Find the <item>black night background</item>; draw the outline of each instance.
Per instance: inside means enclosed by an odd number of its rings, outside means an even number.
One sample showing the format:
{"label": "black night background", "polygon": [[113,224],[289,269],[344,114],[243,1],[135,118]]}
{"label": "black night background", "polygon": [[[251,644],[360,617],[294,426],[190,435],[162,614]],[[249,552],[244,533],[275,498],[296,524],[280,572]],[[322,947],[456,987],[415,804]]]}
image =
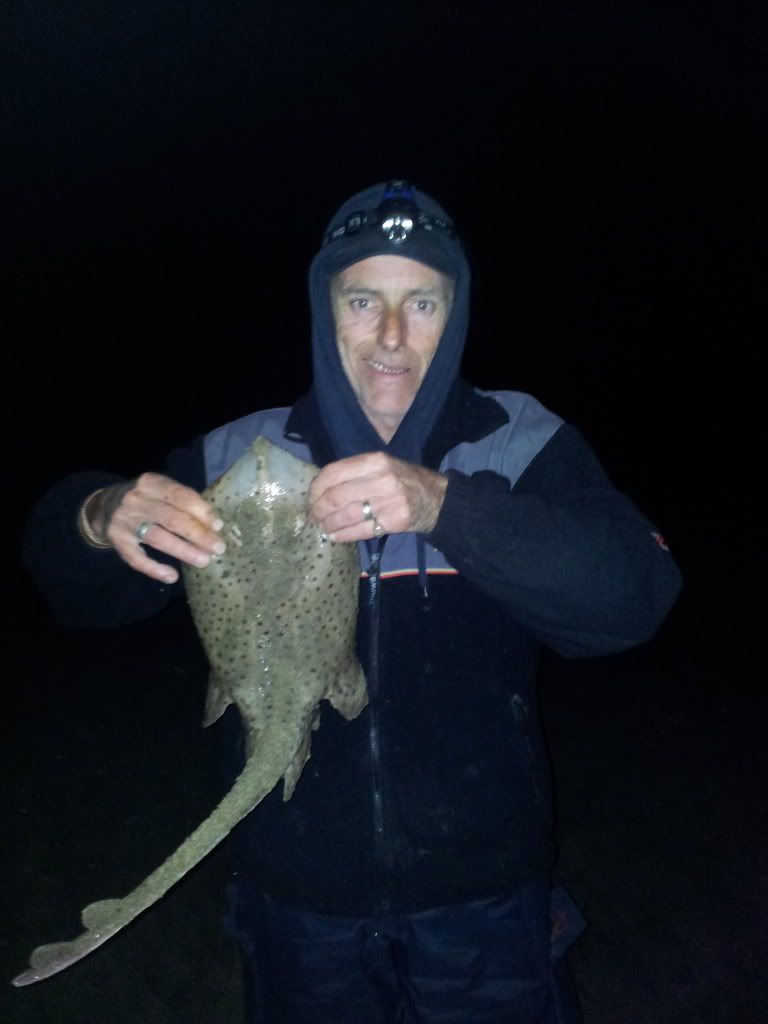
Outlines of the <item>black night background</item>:
{"label": "black night background", "polygon": [[290,403],[310,382],[306,272],[331,212],[352,192],[388,177],[406,177],[437,197],[454,217],[472,256],[475,297],[464,374],[478,386],[528,391],[585,432],[611,475],[661,527],[686,576],[685,593],[655,641],[629,654],[575,663],[546,659],[541,694],[556,780],[559,871],[591,923],[571,957],[588,1024],[756,1024],[768,1019],[768,875],[763,637],[762,391],[760,351],[765,339],[768,14],[761,3],[526,0],[499,9],[481,4],[167,0],[163,3],[31,0],[6,7],[4,149],[5,234],[6,508],[12,554],[7,574],[3,842],[1,1019],[19,1024],[240,1022],[236,953],[220,932],[227,855],[219,850],[130,929],[68,972],[29,989],[9,987],[35,945],[76,934],[82,905],[126,891],[160,862],[218,799],[214,737],[200,729],[206,670],[183,609],[114,633],[68,632],[57,627],[18,563],[19,537],[31,506],[49,484],[75,469],[104,468],[129,475],[160,466],[167,450],[253,409]]}

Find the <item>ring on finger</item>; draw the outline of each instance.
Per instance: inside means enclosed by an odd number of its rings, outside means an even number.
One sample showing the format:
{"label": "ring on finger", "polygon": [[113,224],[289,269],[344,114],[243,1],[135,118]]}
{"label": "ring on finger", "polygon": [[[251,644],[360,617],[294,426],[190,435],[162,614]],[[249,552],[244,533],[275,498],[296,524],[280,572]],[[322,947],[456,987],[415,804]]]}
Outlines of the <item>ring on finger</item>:
{"label": "ring on finger", "polygon": [[372,517],[373,527],[373,536],[377,538],[381,537],[384,532],[383,527],[375,516]]}
{"label": "ring on finger", "polygon": [[135,529],[135,535],[141,544],[143,543],[147,534],[154,524],[153,522],[148,521],[144,521]]}
{"label": "ring on finger", "polygon": [[366,520],[374,520],[375,517],[371,503],[365,498],[362,503],[363,519]]}

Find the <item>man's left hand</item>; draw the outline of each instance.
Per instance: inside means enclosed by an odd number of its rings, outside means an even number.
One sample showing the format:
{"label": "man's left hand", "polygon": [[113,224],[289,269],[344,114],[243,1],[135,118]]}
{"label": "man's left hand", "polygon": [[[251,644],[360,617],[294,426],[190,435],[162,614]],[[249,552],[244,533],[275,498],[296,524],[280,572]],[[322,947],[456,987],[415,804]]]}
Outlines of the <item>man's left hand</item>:
{"label": "man's left hand", "polygon": [[309,490],[310,515],[331,541],[348,541],[367,540],[376,535],[407,532],[427,534],[434,529],[441,509],[448,482],[447,477],[424,467],[397,459],[382,452],[374,452],[342,459],[325,466],[314,479]]}

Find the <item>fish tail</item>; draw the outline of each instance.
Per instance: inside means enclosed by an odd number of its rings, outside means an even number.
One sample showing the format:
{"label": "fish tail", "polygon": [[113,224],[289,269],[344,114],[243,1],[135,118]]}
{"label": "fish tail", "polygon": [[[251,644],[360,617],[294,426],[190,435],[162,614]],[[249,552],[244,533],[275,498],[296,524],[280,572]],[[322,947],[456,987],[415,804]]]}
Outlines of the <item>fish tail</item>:
{"label": "fish tail", "polygon": [[263,766],[274,762],[262,749],[251,755],[231,788],[212,812],[178,848],[153,872],[131,892],[123,898],[105,899],[86,906],[80,916],[86,930],[73,940],[39,946],[31,954],[29,968],[13,979],[13,985],[20,987],[45,979],[69,967],[96,949],[150,907],[222,841],[240,820],[248,814],[276,785],[283,773],[275,774],[275,769],[266,773]]}

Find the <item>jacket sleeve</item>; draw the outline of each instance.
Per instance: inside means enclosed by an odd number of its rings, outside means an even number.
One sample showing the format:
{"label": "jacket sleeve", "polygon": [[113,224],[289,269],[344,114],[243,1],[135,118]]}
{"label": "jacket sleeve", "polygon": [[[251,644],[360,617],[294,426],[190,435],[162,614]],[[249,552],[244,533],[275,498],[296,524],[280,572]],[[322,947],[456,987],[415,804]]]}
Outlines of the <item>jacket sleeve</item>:
{"label": "jacket sleeve", "polygon": [[[51,487],[35,505],[26,524],[22,544],[22,561],[58,621],[64,626],[86,628],[114,628],[147,618],[164,609],[171,599],[184,591],[180,582],[170,586],[151,579],[132,569],[112,550],[94,548],[84,541],[77,526],[77,515],[84,499],[95,490],[123,480],[120,476],[102,472],[85,472],[68,476]],[[198,490],[205,486],[202,437],[192,446],[174,451],[168,458],[164,471],[169,476]],[[154,551],[152,558],[177,565],[173,559]]]}
{"label": "jacket sleeve", "polygon": [[468,476],[452,470],[439,520],[428,540],[443,552],[454,567],[483,592],[504,603],[518,621],[556,651],[570,657],[588,656],[624,650],[652,638],[675,601],[681,586],[681,575],[659,532],[624,495],[613,487],[592,451],[575,428],[563,424],[532,461],[513,488],[505,477],[489,470]]}

